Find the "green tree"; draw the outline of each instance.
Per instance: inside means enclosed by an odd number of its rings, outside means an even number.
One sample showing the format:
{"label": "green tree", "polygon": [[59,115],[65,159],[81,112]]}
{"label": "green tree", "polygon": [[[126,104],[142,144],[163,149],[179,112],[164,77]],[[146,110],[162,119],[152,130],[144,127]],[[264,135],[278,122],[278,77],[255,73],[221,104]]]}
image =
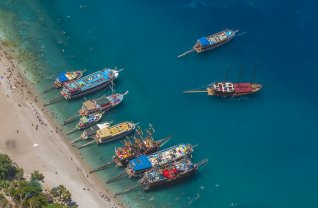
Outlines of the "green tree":
{"label": "green tree", "polygon": [[62,205],[57,203],[53,203],[55,204],[50,204],[43,207],[45,208],[64,208],[66,207]]}
{"label": "green tree", "polygon": [[52,188],[50,192],[53,197],[57,199],[60,203],[65,204],[67,204],[72,201],[71,197],[71,193],[67,190],[65,186],[61,185],[59,185],[59,186]]}
{"label": "green tree", "polygon": [[12,181],[9,188],[6,190],[6,194],[7,193],[16,201],[17,205],[23,206],[26,202],[29,199],[41,193],[42,191],[42,189],[39,183],[34,181],[29,182],[24,180],[19,180],[21,181]]}
{"label": "green tree", "polygon": [[44,175],[38,171],[36,170],[32,173],[31,174],[31,180],[34,180],[44,182]]}
{"label": "green tree", "polygon": [[4,154],[0,154],[0,180],[10,180],[14,178],[17,171],[16,165],[15,167],[12,162],[8,155]]}
{"label": "green tree", "polygon": [[43,207],[48,204],[47,197],[42,193],[37,194],[39,195],[35,195],[28,199],[26,203],[25,204],[29,205],[26,207],[34,208],[38,208]]}
{"label": "green tree", "polygon": [[20,180],[22,180],[24,177],[23,178],[24,172],[23,168],[17,168],[16,174],[15,175],[15,179]]}

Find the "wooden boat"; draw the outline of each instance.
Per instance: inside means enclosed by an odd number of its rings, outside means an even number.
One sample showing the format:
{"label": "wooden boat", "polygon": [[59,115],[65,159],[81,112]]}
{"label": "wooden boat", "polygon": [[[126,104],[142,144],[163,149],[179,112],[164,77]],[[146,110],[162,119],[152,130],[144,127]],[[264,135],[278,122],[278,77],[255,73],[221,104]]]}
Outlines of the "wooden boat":
{"label": "wooden boat", "polygon": [[74,129],[73,129],[69,132],[66,134],[70,134],[76,131],[85,129],[97,123],[102,117],[103,113],[96,113],[92,114],[89,114],[91,115],[81,117],[81,118],[77,124]]}
{"label": "wooden boat", "polygon": [[178,161],[174,161],[160,167],[155,167],[145,173],[142,178],[138,181],[145,191],[150,190],[164,186],[166,186],[174,184],[182,181],[193,175],[194,173],[198,171],[199,167],[207,163],[208,161],[207,159],[203,160],[196,164],[192,163],[191,159],[187,158],[184,158]]}
{"label": "wooden boat", "polygon": [[227,82],[215,82],[207,86],[206,90],[194,90],[184,91],[184,93],[206,93],[210,96],[222,97],[226,98],[231,97],[235,97],[244,96],[252,94],[259,92],[262,88],[262,84],[248,82],[244,83],[235,83],[229,82],[225,81]]}
{"label": "wooden boat", "polygon": [[217,82],[210,84],[207,89],[207,92],[209,96],[229,97],[234,97],[243,96],[251,94],[258,92],[262,89],[262,85],[257,83],[248,83],[250,82],[245,83],[241,83],[223,82]]}
{"label": "wooden boat", "polygon": [[81,108],[78,112],[78,113],[72,116],[64,121],[64,125],[65,125],[74,121],[80,116],[83,116],[91,114],[97,112],[106,112],[111,110],[115,107],[121,103],[125,95],[129,93],[128,92],[127,90],[124,94],[119,93],[115,93],[108,96],[103,96],[99,98],[91,100],[84,101]]}
{"label": "wooden boat", "polygon": [[103,128],[97,131],[96,134],[92,137],[94,140],[78,147],[78,148],[82,148],[87,146],[95,142],[98,144],[107,143],[120,139],[134,132],[136,128],[137,124],[130,122],[124,122],[111,126]]}
{"label": "wooden boat", "polygon": [[99,111],[108,111],[112,109],[116,106],[121,103],[124,97],[128,92],[127,90],[124,94],[122,94],[118,93],[107,96],[103,96],[97,99],[89,100],[85,101],[83,104],[81,110],[77,113],[80,115],[86,115]]}
{"label": "wooden boat", "polygon": [[137,124],[135,124],[131,122],[123,122],[112,126],[101,129],[97,131],[95,136],[93,136],[97,144],[112,142],[113,141],[124,137],[134,132],[135,129]]}
{"label": "wooden boat", "polygon": [[60,73],[56,79],[54,83],[54,85],[57,89],[58,88],[62,87],[64,83],[70,81],[75,80],[81,78],[83,74],[86,70],[84,70],[82,71],[65,72]]}
{"label": "wooden boat", "polygon": [[57,88],[61,88],[65,82],[66,82],[81,78],[86,70],[81,71],[79,70],[80,71],[63,72],[58,75],[53,85],[43,91],[42,94],[50,91]]}
{"label": "wooden boat", "polygon": [[174,161],[181,159],[185,157],[190,157],[193,151],[193,147],[189,144],[179,144],[160,151],[147,156],[146,155],[142,155],[136,158],[129,161],[128,165],[125,169],[126,173],[128,174],[129,178],[139,177],[142,176],[144,172],[156,166],[161,166],[171,162]]}
{"label": "wooden boat", "polygon": [[67,82],[63,84],[63,88],[61,92],[60,93],[64,98],[68,100],[70,99],[74,99],[88,94],[104,88],[109,85],[112,81],[118,77],[119,73],[120,72],[115,69],[106,68],[104,69],[88,75],[79,79]]}
{"label": "wooden boat", "polygon": [[171,138],[169,137],[156,141],[153,139],[153,135],[154,131],[152,126],[149,126],[151,127],[147,130],[148,134],[145,138],[139,137],[141,138],[134,137],[134,141],[133,143],[128,140],[125,143],[123,147],[119,147],[115,148],[115,154],[113,157],[113,161],[115,162],[116,166],[122,167],[127,165],[129,161],[130,160],[139,156],[143,154],[147,155],[155,152]]}
{"label": "wooden boat", "polygon": [[[254,71],[251,82],[237,82],[237,83],[226,81],[227,80],[225,77],[225,81],[212,83],[207,86],[206,90],[194,90],[184,91],[184,93],[206,93],[210,96],[223,97],[227,98],[228,97],[236,97],[248,95],[253,94],[258,92],[262,89],[262,85],[258,83],[254,83],[253,80],[254,80],[255,72],[255,68]],[[242,65],[240,76],[241,76],[243,68],[243,66]]]}
{"label": "wooden boat", "polygon": [[226,29],[222,31],[211,35],[207,37],[203,37],[197,40],[196,44],[193,47],[194,50],[198,53],[204,52],[205,51],[214,49],[226,43],[232,39],[238,31],[234,31],[230,29]]}
{"label": "wooden boat", "polygon": [[115,163],[116,166],[121,167],[126,167],[129,161],[130,160],[139,156],[143,154],[150,154],[155,152],[167,142],[169,141],[171,137],[167,137],[163,139],[155,141],[153,138],[154,131],[153,127],[149,124],[149,128],[147,131],[148,135],[144,138],[142,137],[143,133],[139,126],[138,126],[136,130],[137,134],[138,135],[133,137],[133,142],[130,141],[130,139],[125,140],[123,146],[115,148],[115,154],[112,158],[112,161],[106,163],[90,171],[90,173],[96,172],[104,169],[110,165],[114,163]]}
{"label": "wooden boat", "polygon": [[60,92],[60,96],[54,98],[44,105],[45,106],[58,102],[64,98],[64,99],[69,100],[78,98],[102,89],[105,88],[111,83],[118,77],[121,70],[117,70],[117,68],[112,69],[108,68],[106,68],[88,75],[83,77],[79,79],[66,82],[63,84],[63,88]]}
{"label": "wooden boat", "polygon": [[102,122],[104,123],[96,124],[83,131],[83,133],[77,138],[70,143],[72,144],[78,141],[82,140],[84,141],[88,139],[93,138],[93,137],[96,133],[99,130],[110,126],[112,122]]}
{"label": "wooden boat", "polygon": [[230,29],[226,29],[224,30],[206,37],[199,38],[196,43],[193,47],[194,48],[178,56],[178,58],[179,58],[188,54],[194,51],[195,51],[198,53],[204,52],[210,50],[212,50],[230,41],[235,35],[238,31],[239,30],[234,31]]}

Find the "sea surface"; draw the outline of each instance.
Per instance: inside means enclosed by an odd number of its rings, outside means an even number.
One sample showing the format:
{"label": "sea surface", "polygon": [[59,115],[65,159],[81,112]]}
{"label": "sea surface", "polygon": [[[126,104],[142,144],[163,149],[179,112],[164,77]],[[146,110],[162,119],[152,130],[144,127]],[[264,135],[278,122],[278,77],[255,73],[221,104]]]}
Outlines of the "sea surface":
{"label": "sea surface", "polygon": [[[26,73],[39,92],[50,86],[59,72],[87,68],[86,74],[107,67],[124,68],[114,86],[116,92],[130,91],[120,106],[106,115],[104,119],[115,123],[125,121],[139,122],[145,129],[150,122],[156,129],[155,139],[159,139],[170,135],[174,136],[166,147],[180,143],[198,144],[193,155],[194,163],[209,157],[209,163],[200,169],[198,173],[185,182],[171,187],[145,193],[139,189],[120,196],[121,200],[133,207],[193,207],[226,208],[231,207],[254,208],[301,208],[318,207],[317,189],[318,185],[317,147],[318,107],[317,79],[318,70],[318,42],[316,38],[318,30],[318,1],[312,0],[297,1],[267,0],[164,0],[157,1],[140,0],[105,0],[0,0],[0,29],[11,39],[6,44],[18,46],[17,55],[26,67]],[[263,91],[257,95],[232,99],[221,99],[209,97],[205,94],[184,94],[183,90],[200,89],[212,82],[224,80],[226,72],[229,71],[228,79],[234,81],[250,81],[256,66],[255,81],[263,85]],[[188,55],[178,59],[177,55],[189,50],[198,38],[217,32],[226,28],[239,29],[239,35],[227,44],[209,53]],[[111,160],[115,147],[123,143],[116,142],[109,144],[84,148],[80,151],[91,168]],[[60,123],[79,109],[84,98],[73,101],[62,101],[48,107]],[[109,185],[114,192],[121,191],[137,182],[123,178]],[[110,167],[98,173],[104,181],[120,173],[122,169]],[[44,102],[58,95],[58,90],[42,95]],[[85,97],[88,99],[111,93],[109,89]],[[68,139],[70,141],[80,134],[73,133]],[[65,127],[65,131],[74,127],[74,123]],[[240,77],[241,65],[245,67]]]}

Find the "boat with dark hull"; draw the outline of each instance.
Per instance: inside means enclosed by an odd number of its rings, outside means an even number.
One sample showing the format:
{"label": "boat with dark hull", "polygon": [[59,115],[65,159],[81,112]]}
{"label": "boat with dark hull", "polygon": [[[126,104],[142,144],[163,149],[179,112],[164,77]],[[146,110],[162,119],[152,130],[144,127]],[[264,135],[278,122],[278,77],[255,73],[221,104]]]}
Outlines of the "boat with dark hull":
{"label": "boat with dark hull", "polygon": [[73,132],[85,129],[97,123],[102,117],[103,113],[96,113],[92,114],[89,114],[91,115],[81,117],[81,118],[77,124],[74,129],[70,130],[67,134],[67,135],[73,133]]}
{"label": "boat with dark hull", "polygon": [[191,157],[193,150],[193,146],[189,144],[179,144],[160,151],[147,156],[148,155],[142,155],[136,158],[129,161],[128,165],[125,169],[126,173],[128,174],[129,178],[139,177],[143,175],[146,171],[151,169],[151,168],[164,165],[173,161],[176,161],[185,157]]}
{"label": "boat with dark hull", "polygon": [[208,161],[207,159],[203,160],[196,164],[192,163],[191,159],[187,158],[184,158],[178,161],[174,161],[163,166],[153,168],[145,173],[142,178],[138,181],[145,191],[151,190],[165,186],[167,186],[175,184],[183,181],[198,171],[199,167],[207,163]]}
{"label": "boat with dark hull", "polygon": [[86,95],[93,92],[97,91],[106,87],[114,80],[118,77],[119,73],[120,72],[115,69],[105,68],[105,69],[95,72],[79,79],[67,82],[63,84],[63,88],[60,93],[64,98],[68,100],[78,98]]}
{"label": "boat with dark hull", "polygon": [[199,38],[196,43],[191,50],[187,51],[184,53],[178,56],[178,58],[179,58],[188,54],[194,51],[195,51],[198,53],[204,52],[207,51],[212,50],[228,42],[232,39],[233,39],[236,34],[238,31],[239,30],[234,31],[230,29],[226,29],[224,30],[206,37]]}

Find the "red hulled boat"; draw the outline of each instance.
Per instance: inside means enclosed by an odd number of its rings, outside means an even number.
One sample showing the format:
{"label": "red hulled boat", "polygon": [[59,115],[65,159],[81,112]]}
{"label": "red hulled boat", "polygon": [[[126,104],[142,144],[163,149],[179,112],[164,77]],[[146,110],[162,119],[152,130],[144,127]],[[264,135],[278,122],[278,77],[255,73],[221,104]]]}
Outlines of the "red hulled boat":
{"label": "red hulled boat", "polygon": [[234,97],[247,95],[255,93],[261,90],[262,89],[262,85],[257,83],[241,83],[223,82],[217,82],[210,84],[207,88],[208,95],[211,96],[230,97]]}

